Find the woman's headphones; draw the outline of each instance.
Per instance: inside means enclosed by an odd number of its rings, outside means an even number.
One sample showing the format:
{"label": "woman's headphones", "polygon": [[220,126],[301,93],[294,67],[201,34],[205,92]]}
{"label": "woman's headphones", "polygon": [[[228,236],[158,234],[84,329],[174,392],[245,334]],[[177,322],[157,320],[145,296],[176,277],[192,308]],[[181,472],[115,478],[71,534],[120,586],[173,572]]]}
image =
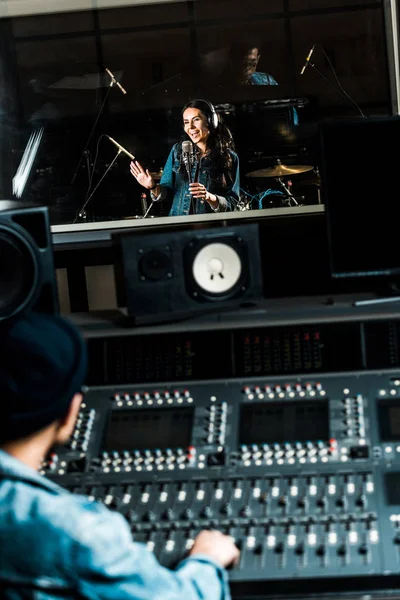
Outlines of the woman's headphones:
{"label": "woman's headphones", "polygon": [[[218,115],[212,103],[207,100],[203,99],[196,99],[189,103],[189,105],[193,102],[202,102],[207,105],[208,109],[207,114],[206,113],[208,124],[211,130],[214,130],[218,128],[219,122]],[[184,112],[188,106],[187,104],[186,106],[183,110]]]}
{"label": "woman's headphones", "polygon": [[205,103],[208,106],[211,113],[208,117],[209,126],[213,129],[217,129],[219,122],[218,115],[212,103],[207,100],[203,99],[199,99],[200,101]]}

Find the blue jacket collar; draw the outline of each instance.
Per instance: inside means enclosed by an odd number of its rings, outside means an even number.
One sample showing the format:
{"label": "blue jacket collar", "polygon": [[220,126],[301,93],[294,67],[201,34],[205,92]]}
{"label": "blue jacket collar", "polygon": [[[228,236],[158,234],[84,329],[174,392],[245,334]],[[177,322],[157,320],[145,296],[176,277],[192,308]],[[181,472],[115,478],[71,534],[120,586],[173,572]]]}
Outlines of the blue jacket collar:
{"label": "blue jacket collar", "polygon": [[60,494],[65,490],[50,480],[44,477],[37,472],[6,452],[0,449],[0,479],[10,479],[24,481]]}

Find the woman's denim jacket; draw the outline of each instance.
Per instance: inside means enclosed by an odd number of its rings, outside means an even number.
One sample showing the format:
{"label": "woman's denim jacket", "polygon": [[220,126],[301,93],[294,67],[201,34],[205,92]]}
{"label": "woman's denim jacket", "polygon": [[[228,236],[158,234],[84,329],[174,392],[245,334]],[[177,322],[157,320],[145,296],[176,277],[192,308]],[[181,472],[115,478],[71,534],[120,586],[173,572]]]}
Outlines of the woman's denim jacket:
{"label": "woman's denim jacket", "polygon": [[[230,178],[226,178],[221,171],[208,156],[203,157],[198,165],[196,161],[192,168],[192,179],[194,179],[198,168],[197,181],[205,186],[208,192],[216,195],[219,203],[215,212],[205,200],[191,198],[188,179],[182,175],[180,156],[182,144],[178,143],[173,146],[166,163],[160,183],[162,191],[158,197],[152,194],[153,200],[164,200],[172,197],[172,205],[169,215],[174,216],[188,215],[192,213],[198,214],[230,211],[234,211],[239,200],[240,186],[239,159],[236,153],[231,150],[232,160],[232,166],[230,170]],[[195,203],[191,211],[191,202]]]}

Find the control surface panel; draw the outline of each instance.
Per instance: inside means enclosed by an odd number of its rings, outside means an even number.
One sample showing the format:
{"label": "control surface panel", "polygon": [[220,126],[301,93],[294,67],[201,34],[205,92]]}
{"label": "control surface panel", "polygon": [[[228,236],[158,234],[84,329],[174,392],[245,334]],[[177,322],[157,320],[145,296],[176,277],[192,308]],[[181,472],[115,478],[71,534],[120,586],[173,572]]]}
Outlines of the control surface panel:
{"label": "control surface panel", "polygon": [[129,524],[134,539],[147,545],[165,566],[174,567],[190,549],[197,533],[205,528],[219,529],[233,536],[241,550],[240,563],[228,572],[232,582],[281,581],[291,578],[307,580],[400,574],[400,375],[389,373],[322,375],[317,378],[273,378],[175,384],[91,388],[85,397],[71,442],[48,457],[41,472],[75,493],[83,494],[123,514]]}

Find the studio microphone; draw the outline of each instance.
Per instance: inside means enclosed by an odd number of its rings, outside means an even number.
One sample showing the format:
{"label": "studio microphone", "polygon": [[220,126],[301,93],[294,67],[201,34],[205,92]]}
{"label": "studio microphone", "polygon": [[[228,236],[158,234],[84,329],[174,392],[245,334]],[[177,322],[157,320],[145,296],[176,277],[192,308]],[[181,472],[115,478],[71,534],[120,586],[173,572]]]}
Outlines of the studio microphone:
{"label": "studio microphone", "polygon": [[129,152],[121,145],[111,137],[107,135],[106,136],[119,150],[127,155],[131,160],[135,160],[135,157]]}
{"label": "studio microphone", "polygon": [[119,83],[111,71],[107,68],[105,68],[106,73],[107,72],[111,79],[113,84],[116,84],[119,88],[123,94],[127,94],[127,92],[123,86]]}
{"label": "studio microphone", "polygon": [[306,61],[302,69],[300,74],[303,75],[308,65],[315,48],[316,44],[314,44],[311,49],[306,59]]}
{"label": "studio microphone", "polygon": [[193,152],[193,145],[191,141],[183,141],[182,144],[182,151],[185,162],[187,159],[189,162],[191,156]]}
{"label": "studio microphone", "polygon": [[187,140],[182,142],[182,151],[183,161],[186,167],[187,172],[189,181],[191,184],[191,158],[193,154],[193,146],[192,142]]}

